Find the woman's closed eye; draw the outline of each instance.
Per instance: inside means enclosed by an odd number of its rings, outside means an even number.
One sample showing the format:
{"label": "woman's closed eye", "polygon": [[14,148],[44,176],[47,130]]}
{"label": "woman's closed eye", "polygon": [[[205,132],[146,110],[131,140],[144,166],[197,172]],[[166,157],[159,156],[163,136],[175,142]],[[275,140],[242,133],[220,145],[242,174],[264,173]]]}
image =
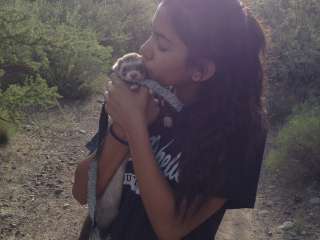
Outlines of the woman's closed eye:
{"label": "woman's closed eye", "polygon": [[160,38],[162,37],[154,33],[152,33],[152,37],[154,37],[156,41],[158,49],[163,52],[165,52],[169,50],[168,47],[165,47],[166,44],[162,42],[166,41]]}
{"label": "woman's closed eye", "polygon": [[169,50],[163,47],[159,44],[158,43],[158,48],[161,52],[165,52]]}

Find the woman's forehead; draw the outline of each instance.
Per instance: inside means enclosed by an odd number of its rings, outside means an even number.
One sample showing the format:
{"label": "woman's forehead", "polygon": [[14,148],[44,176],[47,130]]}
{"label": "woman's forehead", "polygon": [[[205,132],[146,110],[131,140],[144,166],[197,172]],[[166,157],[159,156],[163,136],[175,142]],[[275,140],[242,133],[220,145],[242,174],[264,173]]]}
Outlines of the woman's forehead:
{"label": "woman's forehead", "polygon": [[154,32],[164,36],[171,42],[177,44],[181,44],[181,41],[178,36],[174,29],[169,16],[168,11],[165,6],[164,6],[160,3],[156,11],[152,21],[152,27]]}

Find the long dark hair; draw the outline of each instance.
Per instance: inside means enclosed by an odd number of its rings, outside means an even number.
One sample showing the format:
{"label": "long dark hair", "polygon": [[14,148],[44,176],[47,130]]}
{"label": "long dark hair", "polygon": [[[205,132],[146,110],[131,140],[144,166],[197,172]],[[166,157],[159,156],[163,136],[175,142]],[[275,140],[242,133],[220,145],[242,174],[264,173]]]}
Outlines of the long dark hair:
{"label": "long dark hair", "polygon": [[[175,207],[177,214],[195,204],[194,213],[201,208],[208,198],[224,192],[226,184],[226,161],[236,161],[236,159],[227,159],[231,152],[239,148],[240,143],[242,149],[249,151],[254,143],[255,139],[267,126],[264,98],[264,81],[261,55],[265,48],[265,37],[260,24],[238,0],[163,0],[163,4],[168,11],[170,19],[177,33],[188,49],[187,64],[201,66],[201,60],[206,59],[212,60],[216,67],[216,72],[213,77],[203,83],[196,101],[179,113],[176,120],[177,121],[176,136],[180,137],[180,141],[184,157],[180,164],[179,180],[175,192]],[[247,154],[244,150],[243,154]]]}

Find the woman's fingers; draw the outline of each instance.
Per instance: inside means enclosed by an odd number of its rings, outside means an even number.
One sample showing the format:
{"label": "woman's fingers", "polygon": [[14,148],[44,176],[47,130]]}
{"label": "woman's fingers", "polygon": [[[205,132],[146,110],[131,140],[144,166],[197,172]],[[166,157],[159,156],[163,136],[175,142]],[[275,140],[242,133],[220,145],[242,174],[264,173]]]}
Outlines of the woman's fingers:
{"label": "woman's fingers", "polygon": [[121,80],[117,75],[115,72],[112,72],[109,77],[111,81],[114,81]]}
{"label": "woman's fingers", "polygon": [[105,91],[104,96],[104,101],[105,103],[108,102],[109,98],[109,91]]}
{"label": "woman's fingers", "polygon": [[[107,85],[107,89],[111,90],[112,86],[119,86],[124,87],[124,86],[128,88],[132,91],[136,91],[140,89],[141,85],[137,84],[128,84],[126,83],[122,80],[113,72],[110,76],[110,81],[108,81]],[[153,92],[154,93],[152,89],[148,89],[149,93],[149,94],[153,96]]]}
{"label": "woman's fingers", "polygon": [[131,86],[130,84],[130,88],[129,86],[130,90],[135,91],[138,89],[139,89],[140,86],[137,84],[132,84]]}
{"label": "woman's fingers", "polygon": [[112,84],[113,86],[112,81],[108,80],[106,84],[106,91],[110,92],[112,88]]}

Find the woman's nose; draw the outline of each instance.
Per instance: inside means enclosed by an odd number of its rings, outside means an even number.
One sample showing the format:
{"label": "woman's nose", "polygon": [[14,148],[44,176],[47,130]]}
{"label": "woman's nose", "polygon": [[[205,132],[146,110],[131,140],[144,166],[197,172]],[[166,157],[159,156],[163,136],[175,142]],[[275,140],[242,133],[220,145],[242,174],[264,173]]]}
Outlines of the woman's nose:
{"label": "woman's nose", "polygon": [[139,50],[139,52],[143,57],[145,61],[148,61],[152,59],[153,57],[153,52],[148,40],[143,44],[142,44]]}

